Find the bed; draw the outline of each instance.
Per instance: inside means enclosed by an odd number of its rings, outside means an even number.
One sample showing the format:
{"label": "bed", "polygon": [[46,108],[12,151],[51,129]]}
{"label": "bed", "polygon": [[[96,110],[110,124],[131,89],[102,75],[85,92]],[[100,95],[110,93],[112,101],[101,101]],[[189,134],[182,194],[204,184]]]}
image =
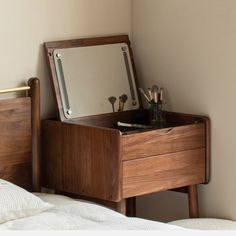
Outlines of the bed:
{"label": "bed", "polygon": [[[38,78],[31,78],[26,86],[20,88],[0,91],[1,98],[0,103],[0,229],[5,230],[64,230],[68,229],[79,230],[127,230],[131,229],[138,230],[185,230],[184,228],[177,226],[136,218],[129,218],[103,206],[93,203],[77,199],[73,199],[61,195],[40,193],[41,189],[40,181],[41,177],[40,162],[40,83]],[[2,93],[10,93],[23,90],[24,96],[19,98],[3,99]]]}
{"label": "bed", "polygon": [[38,196],[44,201],[52,204],[55,206],[48,210],[32,216],[9,221],[0,225],[0,230],[179,230],[183,228],[176,226],[172,226],[162,223],[135,218],[129,218],[121,214],[109,209],[89,202],[85,202],[78,200],[74,200],[64,196],[58,195],[37,193],[36,196]]}

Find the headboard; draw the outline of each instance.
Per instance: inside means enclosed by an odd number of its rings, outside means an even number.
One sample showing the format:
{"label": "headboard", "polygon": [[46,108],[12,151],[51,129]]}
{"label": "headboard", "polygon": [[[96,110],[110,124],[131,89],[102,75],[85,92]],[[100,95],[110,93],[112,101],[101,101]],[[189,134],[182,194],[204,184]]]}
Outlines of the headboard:
{"label": "headboard", "polygon": [[11,93],[19,91],[23,91],[25,93],[24,97],[0,100],[0,178],[7,180],[20,186],[30,191],[40,191],[41,186],[40,185],[40,86],[39,79],[35,78],[31,78],[28,82],[28,86],[11,89],[0,90],[0,94]]}

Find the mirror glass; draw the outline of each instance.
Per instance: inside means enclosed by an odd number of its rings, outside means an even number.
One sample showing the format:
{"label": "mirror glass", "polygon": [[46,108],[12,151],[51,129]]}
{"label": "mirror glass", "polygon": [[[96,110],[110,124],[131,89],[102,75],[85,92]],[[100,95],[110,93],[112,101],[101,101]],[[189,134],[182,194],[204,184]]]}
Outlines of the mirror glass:
{"label": "mirror glass", "polygon": [[137,91],[132,64],[129,51],[129,46],[125,43],[119,43],[115,44],[99,45],[71,48],[55,49],[53,53],[60,93],[62,100],[63,110],[66,118],[74,118],[87,116],[114,112],[137,109],[139,108],[139,104]]}

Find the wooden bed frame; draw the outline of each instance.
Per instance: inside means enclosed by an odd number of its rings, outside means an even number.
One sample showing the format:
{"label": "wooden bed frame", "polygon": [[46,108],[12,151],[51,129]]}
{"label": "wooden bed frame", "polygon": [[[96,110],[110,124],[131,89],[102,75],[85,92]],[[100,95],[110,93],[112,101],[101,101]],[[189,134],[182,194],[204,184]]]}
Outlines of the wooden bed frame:
{"label": "wooden bed frame", "polygon": [[0,94],[11,93],[19,91],[23,91],[26,95],[24,97],[0,100],[0,174],[0,178],[9,181],[30,191],[40,192],[41,188],[40,163],[40,83],[38,78],[31,78],[28,82],[28,86],[12,89],[0,90]]}

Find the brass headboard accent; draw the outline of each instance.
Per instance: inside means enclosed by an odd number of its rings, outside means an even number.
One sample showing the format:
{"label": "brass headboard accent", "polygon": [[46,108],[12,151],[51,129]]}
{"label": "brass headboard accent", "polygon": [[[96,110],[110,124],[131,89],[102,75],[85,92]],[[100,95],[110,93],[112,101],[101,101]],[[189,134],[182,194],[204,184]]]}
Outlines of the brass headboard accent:
{"label": "brass headboard accent", "polygon": [[0,94],[4,94],[9,93],[21,91],[26,91],[30,90],[30,86],[26,86],[22,87],[14,88],[10,89],[6,89],[0,90]]}
{"label": "brass headboard accent", "polygon": [[2,178],[11,181],[16,184],[29,190],[36,191],[40,191],[41,187],[40,160],[40,82],[38,78],[32,78],[28,80],[28,86],[19,87],[17,88],[0,90],[0,94],[3,94],[21,91],[26,91],[26,97],[8,99],[4,100],[0,100],[0,178]]}

